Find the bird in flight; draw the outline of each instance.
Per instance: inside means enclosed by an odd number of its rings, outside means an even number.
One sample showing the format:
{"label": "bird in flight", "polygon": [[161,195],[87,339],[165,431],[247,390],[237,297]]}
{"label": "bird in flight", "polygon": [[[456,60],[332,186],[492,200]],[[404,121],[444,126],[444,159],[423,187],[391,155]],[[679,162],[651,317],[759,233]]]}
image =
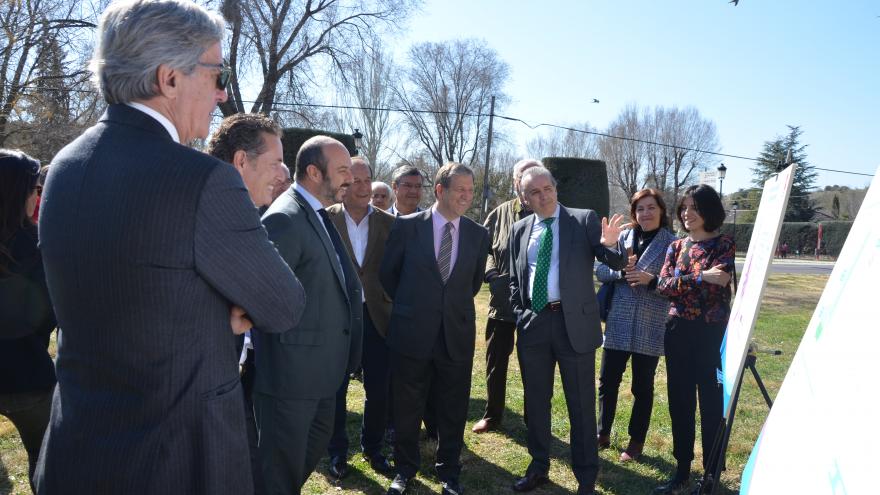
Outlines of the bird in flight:
{"label": "bird in flight", "polygon": [[592,102],[593,103],[599,103],[599,100],[595,98],[594,98]]}

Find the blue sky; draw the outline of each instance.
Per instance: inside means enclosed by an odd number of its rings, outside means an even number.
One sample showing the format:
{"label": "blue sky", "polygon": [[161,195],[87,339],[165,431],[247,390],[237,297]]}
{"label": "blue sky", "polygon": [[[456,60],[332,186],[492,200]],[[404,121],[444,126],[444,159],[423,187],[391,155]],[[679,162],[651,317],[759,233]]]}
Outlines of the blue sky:
{"label": "blue sky", "polygon": [[[564,124],[587,121],[602,130],[629,103],[650,106],[693,106],[716,124],[722,153],[757,157],[765,141],[787,132],[786,124],[801,125],[809,159],[813,166],[874,174],[880,164],[880,51],[880,1],[844,1],[742,0],[736,7],[724,0],[614,1],[578,1],[426,0],[422,11],[411,18],[404,38],[393,41],[397,62],[405,62],[405,50],[415,42],[472,37],[485,39],[512,68],[507,90],[513,101],[503,113],[534,123]],[[750,186],[752,161],[719,157],[729,169],[723,188],[727,192]],[[870,177],[821,172],[816,185],[867,186]],[[524,143],[538,133],[518,124],[504,124],[524,154]]]}

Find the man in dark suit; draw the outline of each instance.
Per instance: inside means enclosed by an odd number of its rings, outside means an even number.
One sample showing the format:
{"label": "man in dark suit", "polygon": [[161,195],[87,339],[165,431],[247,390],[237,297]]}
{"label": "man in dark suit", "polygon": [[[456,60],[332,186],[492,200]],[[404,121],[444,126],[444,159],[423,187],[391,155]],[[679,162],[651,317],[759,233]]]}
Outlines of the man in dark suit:
{"label": "man in dark suit", "polygon": [[602,343],[602,335],[593,283],[593,265],[596,258],[618,270],[626,266],[626,251],[617,246],[622,217],[614,214],[610,222],[603,217],[601,224],[594,211],[566,208],[557,202],[556,181],[544,167],[533,167],[524,172],[521,183],[525,201],[535,213],[515,223],[510,240],[510,276],[511,302],[517,318],[517,349],[524,389],[528,431],[528,448],[532,459],[525,476],[512,487],[518,492],[529,491],[548,481],[551,428],[550,404],[553,393],[554,371],[558,363],[570,419],[572,468],[579,483],[578,494],[592,494],[598,472],[595,411],[595,351]]}
{"label": "man in dark suit", "polygon": [[[60,328],[57,364],[58,381],[51,419],[35,478],[37,493],[155,493],[240,494],[253,492],[234,334],[249,329],[247,318],[267,332],[281,333],[295,326],[305,303],[302,287],[269,241],[239,174],[228,164],[183,145],[207,136],[213,108],[225,98],[226,71],[222,64],[221,40],[225,26],[221,18],[189,2],[114,3],[103,14],[92,67],[109,107],[100,121],[57,155],[48,176],[40,219],[41,244],[47,280]],[[132,63],[146,64],[132,72]]]}
{"label": "man in dark suit", "polygon": [[[361,446],[364,456],[374,470],[383,474],[391,472],[392,468],[382,452],[382,444],[387,421],[390,378],[388,351],[385,341],[392,303],[382,288],[379,278],[379,267],[385,251],[385,245],[394,219],[392,215],[371,206],[371,187],[372,171],[363,157],[353,157],[351,170],[353,179],[343,198],[343,203],[328,207],[328,213],[342,238],[348,254],[353,262],[364,290],[363,313],[363,343],[362,362],[365,399],[361,435]],[[330,459],[329,471],[335,478],[342,478],[348,473],[347,454],[349,443],[346,427],[346,400],[349,381],[347,375],[336,397],[336,408],[333,433],[328,448]]]}
{"label": "man in dark suit", "polygon": [[392,227],[380,271],[382,285],[393,301],[392,311],[387,341],[392,353],[392,379],[394,420],[396,433],[395,458],[397,474],[387,494],[398,495],[406,492],[420,465],[418,438],[419,426],[432,385],[436,407],[438,438],[436,466],[445,494],[460,494],[460,455],[468,406],[475,338],[475,311],[473,298],[480,289],[489,248],[489,233],[481,226],[463,215],[471,205],[473,197],[473,172],[463,164],[449,163],[440,168],[435,179],[436,203],[430,210],[398,218]]}
{"label": "man in dark suit", "polygon": [[325,208],[339,201],[351,182],[351,161],[347,150],[340,142],[325,136],[316,136],[306,141],[297,154],[295,166],[295,184],[274,201],[263,217],[263,223],[281,255],[304,285],[308,302],[305,312],[296,328],[281,334],[266,334],[257,326],[255,333],[256,378],[253,398],[259,435],[258,455],[266,494],[285,494],[298,493],[326,449],[332,430],[336,394],[346,375],[360,363],[362,326],[362,287],[342,241]]}
{"label": "man in dark suit", "polygon": [[[282,130],[278,124],[265,115],[257,113],[239,113],[225,118],[209,140],[206,151],[211,155],[232,165],[241,176],[250,197],[256,207],[261,209],[268,206],[274,200],[273,191],[289,177],[289,171],[283,162]],[[259,494],[263,492],[257,453],[257,436],[252,397],[255,369],[251,332],[249,331],[237,338],[237,351],[240,356],[241,376],[252,473],[254,477],[255,493]]]}

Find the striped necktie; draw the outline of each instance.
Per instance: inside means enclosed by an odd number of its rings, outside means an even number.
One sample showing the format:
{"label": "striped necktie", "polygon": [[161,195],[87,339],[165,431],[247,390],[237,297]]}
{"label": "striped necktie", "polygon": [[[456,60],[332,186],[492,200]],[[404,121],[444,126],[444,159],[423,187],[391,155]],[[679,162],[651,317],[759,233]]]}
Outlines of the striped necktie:
{"label": "striped necktie", "polygon": [[444,226],[443,234],[440,247],[437,263],[438,263],[438,268],[445,285],[450,275],[451,269],[452,241],[452,233],[453,225],[451,222],[447,222]]}

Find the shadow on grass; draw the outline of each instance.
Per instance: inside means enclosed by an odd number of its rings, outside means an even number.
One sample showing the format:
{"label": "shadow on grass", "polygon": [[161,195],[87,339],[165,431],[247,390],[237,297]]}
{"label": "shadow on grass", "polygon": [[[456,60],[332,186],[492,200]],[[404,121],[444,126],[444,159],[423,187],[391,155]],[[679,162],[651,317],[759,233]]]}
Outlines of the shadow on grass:
{"label": "shadow on grass", "polygon": [[7,494],[12,493],[13,486],[9,478],[9,474],[7,469],[5,465],[0,458],[0,494]]}
{"label": "shadow on grass", "polygon": [[[638,472],[635,468],[648,465],[665,476],[674,472],[674,465],[661,457],[655,456],[643,455],[638,462],[625,464],[606,460],[600,456],[600,466],[597,486],[615,493],[649,493],[659,483],[655,476]],[[502,425],[496,432],[526,449],[528,431],[522,414],[505,407]],[[569,442],[552,435],[550,447],[550,457],[559,461],[570,467],[571,463]],[[477,421],[482,417],[486,402],[483,398],[471,398],[469,409],[469,421]],[[565,489],[555,484],[551,482],[534,493],[570,493]],[[509,486],[526,473],[511,473]],[[490,493],[508,493],[495,486]],[[614,458],[619,453],[615,449]]]}

